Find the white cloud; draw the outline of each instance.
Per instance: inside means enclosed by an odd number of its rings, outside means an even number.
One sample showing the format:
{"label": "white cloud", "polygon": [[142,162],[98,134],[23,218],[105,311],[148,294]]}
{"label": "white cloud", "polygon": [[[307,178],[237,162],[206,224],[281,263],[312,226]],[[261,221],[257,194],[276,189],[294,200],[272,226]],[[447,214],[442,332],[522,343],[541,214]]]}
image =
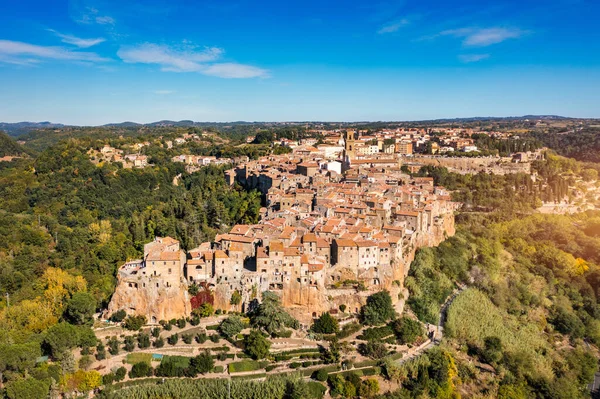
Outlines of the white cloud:
{"label": "white cloud", "polygon": [[99,10],[93,7],[87,7],[80,15],[76,22],[84,24],[88,24],[111,25],[115,25],[115,19],[107,15],[100,15]]}
{"label": "white cloud", "polygon": [[183,48],[178,49],[163,45],[147,43],[134,47],[122,47],[117,54],[124,62],[129,63],[155,64],[160,66],[162,71],[175,72],[197,72],[207,75],[228,78],[242,78],[263,77],[267,76],[267,71],[260,68],[248,65],[233,63],[214,63],[224,55],[224,50],[216,47],[210,47],[200,51],[196,51],[193,46],[186,44]]}
{"label": "white cloud", "polygon": [[101,57],[97,54],[92,52],[86,52],[74,51],[61,47],[54,47],[42,46],[21,42],[5,40],[0,40],[0,61],[5,62],[27,64],[29,65],[34,64],[44,59],[54,60],[73,61],[88,62],[92,63],[108,61],[108,59]]}
{"label": "white cloud", "polygon": [[401,28],[409,24],[409,20],[407,19],[402,19],[400,20],[394,21],[382,26],[377,32],[379,34],[393,33],[398,31]]}
{"label": "white cloud", "polygon": [[459,55],[459,58],[462,62],[467,63],[471,63],[480,61],[489,58],[490,54],[462,54],[464,55]]}
{"label": "white cloud", "polygon": [[463,39],[463,46],[483,47],[503,42],[509,39],[515,39],[521,37],[527,33],[527,32],[517,28],[462,28],[443,31],[438,35],[447,36],[451,36]]}
{"label": "white cloud", "polygon": [[105,41],[105,39],[101,38],[87,39],[81,38],[71,35],[62,34],[54,30],[50,29],[48,31],[52,32],[57,36],[61,38],[63,43],[71,44],[77,47],[82,48],[88,48],[101,43]]}
{"label": "white cloud", "polygon": [[235,63],[215,63],[204,68],[201,72],[207,75],[220,77],[223,78],[244,78],[263,77],[267,77],[268,75],[267,71],[261,68],[255,67],[253,66]]}

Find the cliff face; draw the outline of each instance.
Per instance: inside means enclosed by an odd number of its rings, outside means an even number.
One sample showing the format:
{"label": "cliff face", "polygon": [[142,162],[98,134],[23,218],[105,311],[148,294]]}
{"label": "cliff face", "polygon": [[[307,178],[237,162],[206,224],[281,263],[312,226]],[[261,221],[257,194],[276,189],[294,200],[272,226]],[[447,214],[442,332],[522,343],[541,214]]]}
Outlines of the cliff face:
{"label": "cliff face", "polygon": [[109,314],[121,309],[132,315],[141,315],[146,316],[149,323],[155,323],[161,320],[166,320],[188,316],[191,312],[190,296],[187,291],[187,287],[182,284],[171,287],[156,287],[156,283],[148,283],[136,282],[137,286],[122,278],[119,278],[118,285],[109,305],[108,310]]}
{"label": "cliff face", "polygon": [[[337,265],[323,270],[323,277],[318,284],[310,284],[301,279],[293,278],[288,282],[274,286],[257,272],[247,272],[237,281],[215,281],[211,288],[213,295],[215,309],[243,311],[254,298],[260,299],[260,293],[271,289],[279,295],[285,308],[302,323],[309,325],[314,317],[345,304],[348,312],[357,312],[366,302],[366,298],[373,293],[383,290],[389,291],[398,312],[402,311],[406,295],[404,280],[417,249],[426,246],[436,246],[445,239],[455,234],[454,217],[450,212],[435,221],[428,232],[416,232],[406,246],[402,257],[389,265],[379,265],[377,273],[372,268],[359,273],[342,265]],[[185,282],[174,277],[165,284],[165,277],[120,274],[118,286],[109,306],[109,314],[120,309],[125,310],[128,314],[145,315],[150,323],[188,316],[191,312],[190,298]],[[230,300],[234,291],[238,291],[242,297],[241,305],[231,305]]]}

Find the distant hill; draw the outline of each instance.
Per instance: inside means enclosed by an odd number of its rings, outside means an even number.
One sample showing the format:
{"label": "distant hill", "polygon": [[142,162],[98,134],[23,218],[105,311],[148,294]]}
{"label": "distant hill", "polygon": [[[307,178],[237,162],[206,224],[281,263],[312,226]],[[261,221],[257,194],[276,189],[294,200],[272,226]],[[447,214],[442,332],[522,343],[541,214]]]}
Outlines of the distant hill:
{"label": "distant hill", "polygon": [[142,126],[144,125],[138,123],[127,121],[126,122],[118,123],[112,123],[104,125],[101,126],[103,127],[107,127],[124,128],[128,128]]}
{"label": "distant hill", "polygon": [[66,126],[62,124],[53,123],[49,122],[29,122],[7,123],[0,122],[0,129],[6,132],[9,136],[16,137],[25,134],[33,130],[49,128],[61,128]]}
{"label": "distant hill", "polygon": [[9,156],[15,156],[24,155],[26,152],[17,142],[5,133],[0,131],[0,157]]}

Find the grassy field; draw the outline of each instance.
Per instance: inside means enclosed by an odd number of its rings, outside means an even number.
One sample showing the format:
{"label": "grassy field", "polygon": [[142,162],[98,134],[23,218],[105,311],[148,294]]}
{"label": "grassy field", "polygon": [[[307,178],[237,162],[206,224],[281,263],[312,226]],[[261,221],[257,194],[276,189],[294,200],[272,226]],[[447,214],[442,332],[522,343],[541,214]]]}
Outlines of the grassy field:
{"label": "grassy field", "polygon": [[133,365],[134,364],[142,362],[147,362],[145,363],[151,364],[152,360],[152,354],[150,353],[128,353],[126,357],[126,362]]}

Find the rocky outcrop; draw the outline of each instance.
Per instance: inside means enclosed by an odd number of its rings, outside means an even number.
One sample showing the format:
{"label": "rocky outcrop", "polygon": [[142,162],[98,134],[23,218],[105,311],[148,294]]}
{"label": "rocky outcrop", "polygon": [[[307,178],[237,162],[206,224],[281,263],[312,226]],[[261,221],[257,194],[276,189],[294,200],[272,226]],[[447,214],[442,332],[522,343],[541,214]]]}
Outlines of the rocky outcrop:
{"label": "rocky outcrop", "polygon": [[128,279],[120,278],[115,292],[110,302],[108,309],[109,314],[121,309],[125,310],[129,314],[146,316],[149,323],[156,323],[161,320],[167,320],[190,315],[191,311],[190,296],[187,291],[187,286],[183,284],[173,287],[156,286],[156,282],[147,283],[126,281]]}

